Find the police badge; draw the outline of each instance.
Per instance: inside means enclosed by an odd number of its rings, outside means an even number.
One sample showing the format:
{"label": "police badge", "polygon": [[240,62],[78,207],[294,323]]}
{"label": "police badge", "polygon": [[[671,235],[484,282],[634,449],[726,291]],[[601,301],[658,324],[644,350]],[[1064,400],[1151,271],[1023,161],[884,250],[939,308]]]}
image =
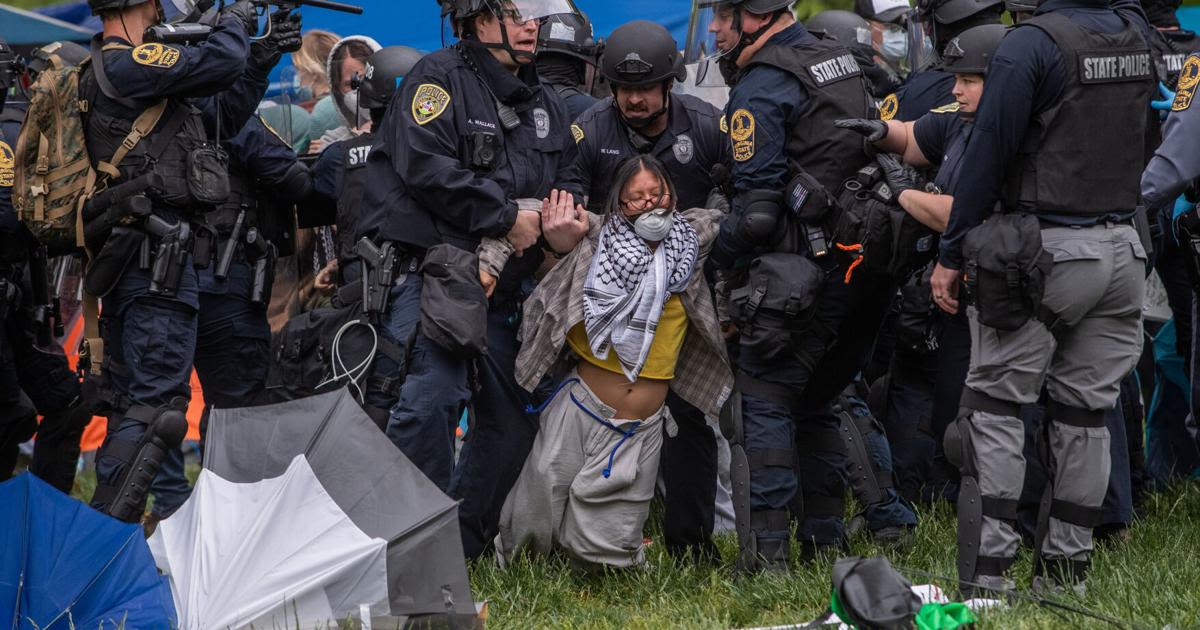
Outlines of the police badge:
{"label": "police badge", "polygon": [[694,144],[690,136],[684,134],[677,137],[676,141],[672,147],[675,158],[681,164],[687,164],[692,161],[694,154]]}
{"label": "police badge", "polygon": [[532,114],[535,126],[536,134],[539,139],[544,139],[548,137],[549,133],[550,121],[548,113],[545,109],[539,107],[532,110]]}

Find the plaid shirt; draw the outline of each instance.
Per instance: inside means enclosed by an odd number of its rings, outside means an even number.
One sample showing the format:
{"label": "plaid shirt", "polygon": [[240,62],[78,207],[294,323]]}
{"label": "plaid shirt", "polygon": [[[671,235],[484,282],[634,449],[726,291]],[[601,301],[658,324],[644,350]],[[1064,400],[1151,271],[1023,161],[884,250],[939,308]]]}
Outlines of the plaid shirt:
{"label": "plaid shirt", "polygon": [[[694,209],[681,212],[680,216],[691,223],[699,238],[699,251],[694,273],[681,299],[690,324],[677,360],[675,374],[670,387],[680,396],[710,416],[716,416],[732,391],[734,381],[710,291],[702,271],[704,262],[718,231],[723,214],[720,210]],[[564,355],[572,352],[566,342],[567,333],[576,324],[583,321],[583,289],[604,219],[592,214],[588,236],[579,245],[545,276],[524,304],[520,336],[522,346],[516,361],[516,381],[530,392]],[[487,241],[480,245],[479,253],[482,267],[497,276],[511,250],[506,242]]]}

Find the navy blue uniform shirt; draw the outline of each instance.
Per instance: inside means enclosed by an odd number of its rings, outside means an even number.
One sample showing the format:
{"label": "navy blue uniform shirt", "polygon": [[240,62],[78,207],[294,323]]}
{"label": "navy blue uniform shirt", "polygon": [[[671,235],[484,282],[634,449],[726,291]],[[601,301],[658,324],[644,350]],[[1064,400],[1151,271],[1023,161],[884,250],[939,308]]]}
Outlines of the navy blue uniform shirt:
{"label": "navy blue uniform shirt", "polygon": [[722,130],[723,123],[721,111],[710,104],[693,96],[674,93],[670,96],[668,128],[655,140],[636,137],[647,145],[639,151],[630,134],[636,133],[623,122],[612,97],[602,100],[576,119],[571,129],[579,149],[574,176],[589,199],[588,208],[599,213],[611,191],[612,180],[620,164],[631,156],[649,153],[662,161],[674,183],[678,197],[675,201],[679,209],[706,207],[708,197],[715,186],[711,176],[713,166],[718,163],[729,165],[729,142]]}
{"label": "navy blue uniform shirt", "polygon": [[935,69],[929,69],[911,74],[903,85],[896,91],[897,109],[893,119],[901,121],[915,121],[933,109],[953,103],[955,99],[952,92],[955,82],[954,74]]}
{"label": "navy blue uniform shirt", "polygon": [[[1062,53],[1047,33],[1037,28],[1016,28],[1003,39],[989,66],[987,81],[972,134],[963,159],[970,167],[962,169],[955,192],[955,199],[947,230],[942,238],[939,262],[947,268],[960,269],[962,265],[961,241],[966,232],[978,225],[990,214],[999,198],[1006,169],[1013,161],[1032,119],[1058,102],[1065,87],[1064,61]],[[1048,0],[1039,7],[1036,13],[1059,12],[1077,24],[1094,31],[1111,34],[1121,32],[1125,27],[1124,17],[1148,32],[1150,28],[1136,0],[1117,0],[1111,5],[1083,0]]]}

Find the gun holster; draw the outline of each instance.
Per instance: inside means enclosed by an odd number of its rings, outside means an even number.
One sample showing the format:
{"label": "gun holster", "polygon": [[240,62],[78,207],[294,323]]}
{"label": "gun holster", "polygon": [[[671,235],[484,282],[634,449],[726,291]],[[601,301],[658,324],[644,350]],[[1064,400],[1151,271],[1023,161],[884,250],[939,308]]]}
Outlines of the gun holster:
{"label": "gun holster", "polygon": [[100,250],[88,265],[84,279],[84,288],[88,293],[97,297],[105,297],[114,289],[129,263],[138,252],[147,236],[141,229],[119,226],[112,229]]}

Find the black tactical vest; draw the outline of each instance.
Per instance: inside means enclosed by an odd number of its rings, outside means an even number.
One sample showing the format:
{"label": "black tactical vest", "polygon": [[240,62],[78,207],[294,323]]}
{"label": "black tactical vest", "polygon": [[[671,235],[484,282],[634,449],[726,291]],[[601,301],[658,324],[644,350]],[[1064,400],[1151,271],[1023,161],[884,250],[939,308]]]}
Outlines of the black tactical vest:
{"label": "black tactical vest", "polygon": [[1154,73],[1150,50],[1138,29],[1130,23],[1118,34],[1097,33],[1080,27],[1061,14],[1047,12],[1020,24],[1019,28],[1036,27],[1049,34],[1063,54],[1065,76],[1064,89],[1060,101],[1034,118],[1006,175],[1002,197],[1006,210],[1061,215],[1094,216],[1131,212],[1138,204],[1140,178],[1144,161],[1142,149],[1146,144],[1147,104],[1155,90]]}
{"label": "black tactical vest", "polygon": [[[147,173],[152,169],[162,177],[164,186],[162,191],[153,196],[155,201],[178,210],[193,212],[197,210],[187,183],[188,153],[206,142],[206,134],[201,111],[184,101],[172,98],[154,130],[129,151],[119,166],[121,177],[108,183],[114,185]],[[134,121],[141,112],[129,110],[104,96],[96,81],[90,62],[80,76],[80,95],[88,104],[88,110],[84,118],[87,148],[93,165],[110,159],[129,133]],[[177,128],[172,138],[162,138],[163,130]],[[172,120],[180,117],[184,120]]]}
{"label": "black tactical vest", "polygon": [[746,68],[760,64],[776,67],[797,77],[808,96],[808,109],[798,117],[789,134],[785,149],[791,171],[803,170],[818,180],[828,190],[835,194],[845,180],[851,177],[868,161],[862,136],[852,131],[836,128],[833,121],[849,118],[877,118],[868,83],[851,51],[833,41],[821,40],[817,42],[795,45],[768,45],[754,55]]}
{"label": "black tactical vest", "polygon": [[338,251],[343,263],[355,259],[355,251],[357,228],[361,215],[361,206],[366,186],[367,162],[374,139],[374,132],[363,134],[343,142],[343,168],[342,185],[336,208],[336,221],[338,236]]}
{"label": "black tactical vest", "polygon": [[1157,32],[1151,40],[1156,67],[1160,79],[1172,90],[1176,89],[1180,73],[1187,57],[1193,52],[1200,51],[1200,38],[1188,31],[1178,32]]}
{"label": "black tactical vest", "polygon": [[259,222],[258,192],[255,180],[248,176],[237,167],[231,164],[229,170],[229,186],[230,190],[228,199],[213,210],[205,214],[206,222],[212,227],[223,237],[229,237],[236,223],[239,214],[243,208],[246,212],[243,222],[243,231],[251,227],[260,227]]}

